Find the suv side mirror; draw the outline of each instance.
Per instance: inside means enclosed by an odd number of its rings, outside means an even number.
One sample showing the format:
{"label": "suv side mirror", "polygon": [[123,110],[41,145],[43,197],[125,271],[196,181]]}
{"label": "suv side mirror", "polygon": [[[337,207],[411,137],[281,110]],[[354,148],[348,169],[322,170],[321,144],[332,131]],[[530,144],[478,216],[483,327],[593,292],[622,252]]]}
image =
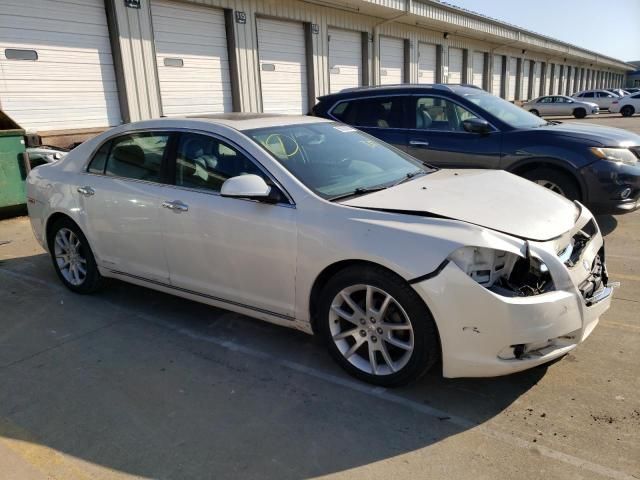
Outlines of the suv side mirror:
{"label": "suv side mirror", "polygon": [[483,134],[488,134],[491,130],[491,126],[486,120],[478,118],[470,118],[462,121],[462,126],[464,130],[470,133]]}
{"label": "suv side mirror", "polygon": [[262,177],[254,174],[247,174],[229,178],[222,185],[220,193],[222,197],[240,198],[256,200],[267,203],[277,203],[278,199],[278,195],[272,195],[273,188],[268,186]]}

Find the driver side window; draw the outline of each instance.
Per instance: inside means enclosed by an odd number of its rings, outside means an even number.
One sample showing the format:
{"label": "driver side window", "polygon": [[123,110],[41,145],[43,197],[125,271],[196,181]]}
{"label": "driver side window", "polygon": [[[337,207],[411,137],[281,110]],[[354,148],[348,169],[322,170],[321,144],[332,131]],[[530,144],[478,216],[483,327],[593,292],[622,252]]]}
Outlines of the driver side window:
{"label": "driver side window", "polygon": [[269,184],[269,180],[255,164],[243,154],[231,146],[213,137],[192,133],[185,133],[180,136],[176,157],[175,185],[190,188],[204,189],[212,191],[219,192],[225,180],[232,177],[247,174],[255,174],[265,179]]}
{"label": "driver side window", "polygon": [[464,131],[462,124],[463,121],[471,118],[477,118],[477,116],[462,106],[440,97],[419,97],[416,103],[416,129],[428,130],[451,131]]}

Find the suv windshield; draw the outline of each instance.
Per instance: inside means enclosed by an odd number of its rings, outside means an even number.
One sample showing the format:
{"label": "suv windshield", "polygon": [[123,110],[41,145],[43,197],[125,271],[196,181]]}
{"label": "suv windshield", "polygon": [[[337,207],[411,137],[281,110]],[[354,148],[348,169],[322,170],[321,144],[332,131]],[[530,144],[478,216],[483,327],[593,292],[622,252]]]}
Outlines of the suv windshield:
{"label": "suv windshield", "polygon": [[474,93],[465,95],[465,98],[481,108],[487,111],[513,128],[529,128],[542,126],[547,124],[546,121],[511,103],[496,96],[490,94],[482,93],[478,94]]}
{"label": "suv windshield", "polygon": [[295,125],[279,126],[257,129],[243,132],[263,148],[305,185],[323,198],[332,199],[352,194],[363,194],[375,189],[388,187],[417,175],[428,173],[434,170],[400,151],[366,134],[346,125],[330,122]]}

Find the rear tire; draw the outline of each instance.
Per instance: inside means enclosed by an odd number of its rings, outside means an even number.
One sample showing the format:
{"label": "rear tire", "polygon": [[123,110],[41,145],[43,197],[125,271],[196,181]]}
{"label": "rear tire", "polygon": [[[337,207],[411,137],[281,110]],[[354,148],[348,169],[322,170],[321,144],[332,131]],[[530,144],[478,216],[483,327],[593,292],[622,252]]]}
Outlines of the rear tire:
{"label": "rear tire", "polygon": [[387,387],[399,386],[416,380],[429,370],[440,357],[439,337],[433,317],[415,290],[401,278],[381,267],[353,266],[338,272],[326,285],[319,300],[317,313],[318,331],[333,358],[350,374],[366,382]]}
{"label": "rear tire", "polygon": [[573,113],[574,117],[580,119],[585,118],[587,114],[585,109],[581,108],[576,108]]}
{"label": "rear tire", "polygon": [[528,111],[531,113],[539,117],[540,116],[539,111],[535,109],[532,109]]}
{"label": "rear tire", "polygon": [[101,287],[103,278],[100,274],[93,254],[86,238],[79,227],[70,218],[60,218],[50,228],[47,240],[52,261],[55,271],[62,282],[67,288],[76,293],[83,294],[93,293]]}
{"label": "rear tire", "polygon": [[633,106],[629,105],[624,105],[620,111],[620,112],[623,117],[631,117],[635,112],[635,110]]}
{"label": "rear tire", "polygon": [[522,176],[528,179],[563,196],[572,201],[581,199],[580,190],[576,180],[571,177],[571,175],[560,170],[550,167],[540,167],[527,172]]}

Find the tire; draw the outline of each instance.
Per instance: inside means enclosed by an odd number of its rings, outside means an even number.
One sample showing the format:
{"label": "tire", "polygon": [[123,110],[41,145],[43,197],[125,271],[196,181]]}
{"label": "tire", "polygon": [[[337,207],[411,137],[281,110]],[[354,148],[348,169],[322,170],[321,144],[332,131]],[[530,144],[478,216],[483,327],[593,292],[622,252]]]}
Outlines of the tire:
{"label": "tire", "polygon": [[535,109],[532,109],[528,111],[531,113],[539,117],[540,116],[539,111]]}
{"label": "tire", "polygon": [[624,105],[620,111],[620,112],[623,117],[631,117],[635,112],[635,110],[633,106],[629,105]]}
{"label": "tire", "polygon": [[578,184],[569,174],[557,169],[549,167],[542,167],[526,172],[523,176],[528,179],[557,193],[572,201],[581,199],[580,190]]}
{"label": "tire", "polygon": [[[342,270],[329,280],[321,294],[316,317],[320,337],[325,342],[332,357],[350,374],[366,382],[386,387],[400,386],[416,380],[429,370],[440,357],[439,337],[433,317],[416,292],[400,277],[380,267],[354,266]],[[353,309],[342,295],[345,291],[352,304],[359,307],[361,316]],[[373,310],[367,310],[365,300],[370,290]],[[383,301],[390,296],[386,309],[382,309]],[[334,337],[342,333],[344,337],[334,340]],[[346,357],[352,349],[352,356]],[[373,364],[370,358],[373,350]],[[344,317],[356,317],[348,320]]]}
{"label": "tire", "polygon": [[575,118],[580,119],[585,118],[587,114],[585,109],[583,108],[578,108],[574,110],[573,114]]}
{"label": "tire", "polygon": [[49,231],[48,244],[53,266],[58,276],[64,285],[73,292],[81,294],[93,293],[101,287],[103,279],[98,270],[93,253],[86,238],[79,227],[70,218],[61,218],[54,223]]}

